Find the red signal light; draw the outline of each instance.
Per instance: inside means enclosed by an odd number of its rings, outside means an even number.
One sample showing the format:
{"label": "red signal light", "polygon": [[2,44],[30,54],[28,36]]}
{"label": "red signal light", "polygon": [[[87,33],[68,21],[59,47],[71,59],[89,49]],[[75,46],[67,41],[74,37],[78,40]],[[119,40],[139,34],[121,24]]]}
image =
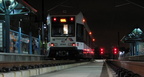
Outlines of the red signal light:
{"label": "red signal light", "polygon": [[72,17],[71,16],[70,21],[74,21],[74,18]]}
{"label": "red signal light", "polygon": [[114,53],[115,54],[117,54],[116,50]]}
{"label": "red signal light", "polygon": [[58,18],[53,18],[53,21],[56,21],[57,19]]}
{"label": "red signal light", "polygon": [[114,54],[118,54],[118,48],[114,47],[116,48],[113,48],[113,52]]}
{"label": "red signal light", "polygon": [[104,49],[102,48],[100,48],[100,51],[104,51]]}
{"label": "red signal light", "polygon": [[100,53],[101,55],[104,54],[104,48],[100,48]]}
{"label": "red signal light", "polygon": [[100,52],[100,54],[103,54],[105,52]]}

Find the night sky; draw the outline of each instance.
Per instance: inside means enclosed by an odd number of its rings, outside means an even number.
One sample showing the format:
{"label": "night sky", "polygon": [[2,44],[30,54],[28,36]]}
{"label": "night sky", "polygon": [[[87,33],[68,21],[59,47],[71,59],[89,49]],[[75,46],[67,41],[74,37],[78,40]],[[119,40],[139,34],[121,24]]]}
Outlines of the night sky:
{"label": "night sky", "polygon": [[[144,2],[141,1],[143,0],[24,0],[26,1],[33,7],[38,10],[38,11],[37,15],[39,16],[39,20],[43,20],[46,16],[48,12],[57,8],[58,7],[62,6],[68,8],[75,8],[76,10],[80,10],[84,15],[89,26],[92,31],[94,36],[96,39],[96,45],[102,47],[100,46],[107,48],[107,49],[112,47],[113,46],[117,46],[118,42],[118,32],[119,34],[119,40],[125,35],[126,35],[132,31],[135,27],[139,27],[142,29],[143,29],[144,21]],[[126,45],[120,42],[120,46],[126,46]],[[44,1],[44,3],[41,2]],[[41,11],[44,10],[44,12]],[[41,15],[44,14],[43,16]],[[135,2],[136,1],[138,2]]]}

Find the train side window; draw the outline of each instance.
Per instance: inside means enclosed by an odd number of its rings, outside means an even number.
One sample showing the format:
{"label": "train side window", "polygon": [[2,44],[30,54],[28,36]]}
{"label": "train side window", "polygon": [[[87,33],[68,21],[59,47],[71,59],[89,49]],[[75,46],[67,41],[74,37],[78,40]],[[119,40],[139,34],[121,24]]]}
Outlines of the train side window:
{"label": "train side window", "polygon": [[84,41],[84,37],[83,39],[84,35],[84,25],[80,24],[77,24],[76,35],[77,33],[76,37],[76,40],[82,42]]}

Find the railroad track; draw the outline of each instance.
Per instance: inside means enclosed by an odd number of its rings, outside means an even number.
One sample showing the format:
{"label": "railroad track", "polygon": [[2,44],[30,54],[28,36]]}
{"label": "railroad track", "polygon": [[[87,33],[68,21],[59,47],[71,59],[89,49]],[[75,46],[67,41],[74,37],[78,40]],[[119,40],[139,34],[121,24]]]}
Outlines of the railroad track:
{"label": "railroad track", "polygon": [[[112,65],[112,68],[113,66],[115,71],[116,69],[116,72],[120,71],[118,72],[133,72],[134,74],[138,74],[143,77],[144,77],[144,70],[143,72],[144,66],[144,62],[132,61],[125,61],[113,60],[109,60],[106,62],[111,62],[108,64]],[[123,70],[124,71],[122,71],[122,70]]]}
{"label": "railroad track", "polygon": [[25,62],[27,61],[21,62],[0,62],[0,72],[6,72],[15,71],[24,70],[38,68],[46,67],[55,66],[69,64],[76,63],[76,61],[74,60],[44,60],[42,61],[37,61]]}

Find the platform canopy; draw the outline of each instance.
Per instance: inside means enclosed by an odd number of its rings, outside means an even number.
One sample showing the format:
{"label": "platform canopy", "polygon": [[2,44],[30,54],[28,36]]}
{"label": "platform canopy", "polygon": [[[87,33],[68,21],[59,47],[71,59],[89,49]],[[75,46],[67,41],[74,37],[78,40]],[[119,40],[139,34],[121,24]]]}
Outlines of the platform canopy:
{"label": "platform canopy", "polygon": [[129,43],[137,41],[142,41],[144,38],[143,34],[144,35],[143,31],[139,28],[135,28],[132,32],[122,38],[121,41],[125,43]]}
{"label": "platform canopy", "polygon": [[[31,12],[36,13],[37,11],[37,10],[33,8],[27,3],[23,0],[0,0],[0,14],[2,17],[6,17],[1,21],[5,23],[5,24],[1,26],[5,26],[3,27],[3,31],[6,31],[1,33],[4,33],[1,35],[5,36],[3,38],[4,42],[3,40],[4,43],[3,44],[2,51],[9,53],[10,51],[10,15],[23,14],[27,14]],[[20,50],[21,50],[20,46],[19,49]]]}
{"label": "platform canopy", "polygon": [[9,11],[10,16],[11,15],[20,14],[26,14],[30,12],[36,13],[38,11],[32,7],[27,3],[23,0],[0,0],[0,15],[5,15],[5,12],[8,11]]}

